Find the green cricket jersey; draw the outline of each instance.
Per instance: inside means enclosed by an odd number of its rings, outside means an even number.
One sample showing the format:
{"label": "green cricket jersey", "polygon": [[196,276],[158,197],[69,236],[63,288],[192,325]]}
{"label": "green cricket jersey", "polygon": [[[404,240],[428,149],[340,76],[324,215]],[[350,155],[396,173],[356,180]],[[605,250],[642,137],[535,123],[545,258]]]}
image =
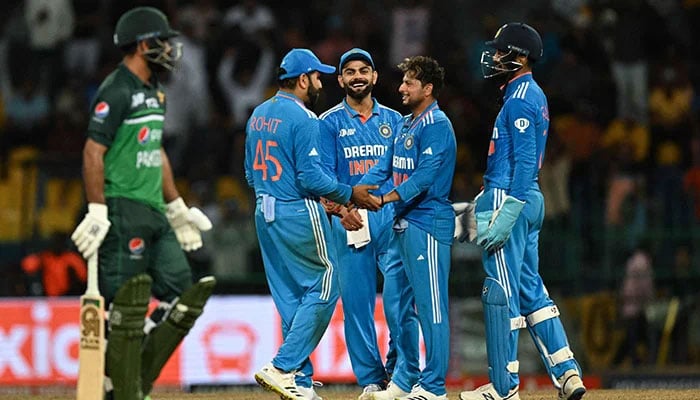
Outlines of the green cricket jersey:
{"label": "green cricket jersey", "polygon": [[123,63],[118,68],[105,79],[99,88],[91,108],[92,112],[87,131],[88,137],[108,147],[104,157],[105,197],[122,197],[143,202],[163,211],[161,142],[165,115],[165,95],[160,84],[154,80],[148,85],[127,69]]}

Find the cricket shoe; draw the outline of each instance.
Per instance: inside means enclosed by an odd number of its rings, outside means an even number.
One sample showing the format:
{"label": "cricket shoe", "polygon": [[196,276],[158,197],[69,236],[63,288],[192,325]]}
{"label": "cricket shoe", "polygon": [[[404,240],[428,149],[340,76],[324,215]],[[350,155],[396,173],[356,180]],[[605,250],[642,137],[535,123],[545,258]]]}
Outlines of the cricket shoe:
{"label": "cricket shoe", "polygon": [[359,400],[393,400],[397,398],[401,398],[406,396],[410,393],[404,391],[397,385],[396,385],[391,381],[385,390],[380,390],[382,389],[370,391],[365,391],[359,398]]}
{"label": "cricket shoe", "polygon": [[586,392],[586,389],[577,370],[571,369],[565,372],[558,380],[560,386],[558,398],[561,400],[580,400]]}
{"label": "cricket shoe", "polygon": [[464,391],[460,393],[459,398],[462,400],[521,400],[518,393],[519,389],[519,385],[511,389],[510,389],[506,396],[502,397],[495,389],[492,383],[487,383],[489,384],[483,385],[472,391]]}
{"label": "cricket shoe", "polygon": [[260,386],[267,390],[277,393],[282,400],[305,400],[308,398],[303,394],[302,394],[295,382],[295,373],[294,371],[286,373],[277,369],[272,363],[268,363],[259,371],[255,375],[255,379]]}
{"label": "cricket shoe", "polygon": [[411,392],[401,397],[397,397],[397,399],[404,400],[447,400],[447,394],[440,395],[436,395],[428,391],[417,385],[413,388]]}
{"label": "cricket shoe", "polygon": [[375,383],[371,384],[365,385],[362,392],[358,398],[358,400],[368,400],[372,398],[373,397],[367,397],[372,393],[378,392],[383,390],[381,385],[379,384],[373,384]]}
{"label": "cricket shoe", "polygon": [[304,398],[308,400],[323,400],[323,398],[316,393],[314,387],[306,387],[298,386],[297,388]]}

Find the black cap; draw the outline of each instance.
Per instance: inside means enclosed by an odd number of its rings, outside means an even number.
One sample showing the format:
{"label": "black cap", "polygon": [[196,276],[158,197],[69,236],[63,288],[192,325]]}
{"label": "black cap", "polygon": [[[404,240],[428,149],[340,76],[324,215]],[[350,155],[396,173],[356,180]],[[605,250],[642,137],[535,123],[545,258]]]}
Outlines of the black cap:
{"label": "black cap", "polygon": [[543,46],[541,38],[537,31],[529,25],[519,22],[514,22],[503,25],[497,32],[493,40],[486,42],[486,45],[505,52],[510,51],[514,51],[527,56],[531,60],[536,61],[542,56],[543,50]]}

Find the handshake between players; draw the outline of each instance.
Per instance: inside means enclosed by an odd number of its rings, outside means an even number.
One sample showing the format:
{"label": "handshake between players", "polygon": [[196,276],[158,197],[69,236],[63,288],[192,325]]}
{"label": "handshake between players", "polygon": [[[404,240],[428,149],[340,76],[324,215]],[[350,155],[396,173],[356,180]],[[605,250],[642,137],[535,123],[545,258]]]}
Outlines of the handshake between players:
{"label": "handshake between players", "polygon": [[372,193],[380,187],[376,185],[359,184],[352,187],[352,193],[350,201],[346,205],[339,204],[324,198],[320,199],[322,204],[327,213],[339,216],[341,219],[341,223],[346,230],[351,231],[355,231],[360,229],[364,226],[364,222],[357,208],[366,209],[370,211],[377,211],[386,204],[400,199],[399,195],[393,190],[386,194],[377,195]]}

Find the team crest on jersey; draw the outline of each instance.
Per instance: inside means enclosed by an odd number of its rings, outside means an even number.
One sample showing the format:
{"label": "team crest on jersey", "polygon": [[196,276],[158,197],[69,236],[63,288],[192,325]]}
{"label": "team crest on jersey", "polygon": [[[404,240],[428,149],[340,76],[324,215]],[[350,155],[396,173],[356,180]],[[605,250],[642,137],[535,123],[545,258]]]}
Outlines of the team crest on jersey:
{"label": "team crest on jersey", "polygon": [[139,144],[143,145],[147,143],[149,139],[150,135],[150,130],[147,126],[143,126],[139,131],[137,135],[137,139],[139,143]]}
{"label": "team crest on jersey", "polygon": [[529,127],[530,123],[529,119],[523,118],[519,118],[514,121],[514,125],[517,130],[521,133],[525,133],[525,130]]}
{"label": "team crest on jersey", "polygon": [[157,94],[158,99],[161,104],[163,104],[165,101],[165,93],[159,90],[158,90],[156,94]]}
{"label": "team crest on jersey", "polygon": [[110,109],[109,105],[107,102],[101,101],[95,107],[94,112],[96,117],[102,119],[103,119],[108,116]]}
{"label": "team crest on jersey", "polygon": [[414,136],[412,135],[410,135],[406,137],[404,144],[405,149],[408,150],[412,148],[414,144]]}
{"label": "team crest on jersey", "polygon": [[390,125],[388,123],[384,123],[379,126],[379,132],[381,136],[385,138],[389,138],[392,134],[392,130]]}
{"label": "team crest on jersey", "polygon": [[131,254],[130,258],[140,258],[145,250],[145,242],[142,238],[138,237],[133,237],[135,238],[130,239],[128,243],[128,247]]}

